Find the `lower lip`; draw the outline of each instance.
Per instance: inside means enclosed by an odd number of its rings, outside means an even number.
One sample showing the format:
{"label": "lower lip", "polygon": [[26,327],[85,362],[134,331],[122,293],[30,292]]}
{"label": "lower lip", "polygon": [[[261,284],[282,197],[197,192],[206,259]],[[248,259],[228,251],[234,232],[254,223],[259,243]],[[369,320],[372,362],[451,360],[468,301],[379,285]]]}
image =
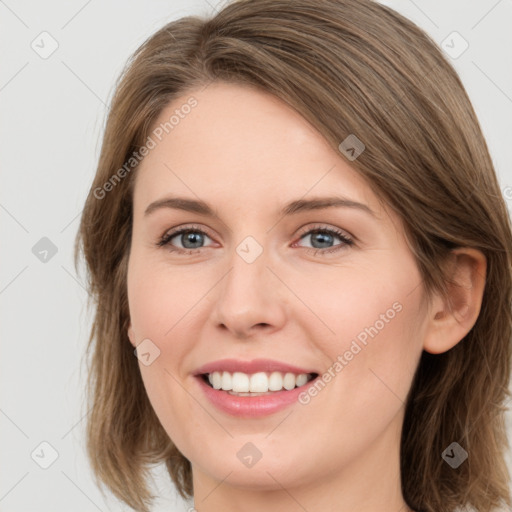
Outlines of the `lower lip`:
{"label": "lower lip", "polygon": [[253,418],[269,415],[279,411],[298,401],[299,395],[306,389],[311,386],[314,381],[310,381],[304,385],[288,391],[287,390],[275,392],[271,394],[251,397],[232,395],[225,391],[212,388],[205,382],[201,376],[196,377],[203,391],[212,404],[222,411],[231,415],[240,417]]}

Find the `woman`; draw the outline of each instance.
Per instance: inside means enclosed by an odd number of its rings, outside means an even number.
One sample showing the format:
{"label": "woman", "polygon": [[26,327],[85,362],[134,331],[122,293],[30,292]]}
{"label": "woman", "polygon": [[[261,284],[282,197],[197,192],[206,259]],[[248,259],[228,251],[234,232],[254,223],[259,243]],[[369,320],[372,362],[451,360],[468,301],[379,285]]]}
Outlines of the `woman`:
{"label": "woman", "polygon": [[392,10],[368,0],[242,0],[231,3],[209,21],[190,16],[166,25],[140,47],[121,76],[108,118],[97,172],[86,202],[77,239],[76,255],[84,254],[97,307],[89,345],[91,353],[88,452],[96,478],[135,510],[148,511],[152,498],[146,482],[151,465],[164,462],[177,489],[199,512],[241,510],[452,511],[465,506],[484,512],[511,505],[504,454],[508,444],[503,422],[511,360],[511,226],[482,131],[462,83],[434,43],[415,25]]}

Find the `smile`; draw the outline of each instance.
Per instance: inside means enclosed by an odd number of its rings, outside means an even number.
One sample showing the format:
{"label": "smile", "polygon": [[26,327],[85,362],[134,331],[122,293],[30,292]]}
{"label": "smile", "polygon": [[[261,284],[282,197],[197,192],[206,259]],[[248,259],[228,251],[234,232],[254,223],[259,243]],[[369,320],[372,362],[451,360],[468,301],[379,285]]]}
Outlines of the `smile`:
{"label": "smile", "polygon": [[254,418],[269,415],[279,411],[297,402],[300,394],[318,378],[319,373],[307,368],[301,368],[277,361],[260,359],[251,361],[227,359],[206,364],[194,371],[194,377],[206,399],[217,409],[232,416],[247,418]]}
{"label": "smile", "polygon": [[298,375],[290,372],[283,373],[275,371],[271,373],[267,372],[259,372],[250,375],[242,372],[222,372],[217,371],[207,374],[202,374],[205,381],[214,389],[226,391],[231,395],[240,396],[256,396],[267,395],[271,393],[281,391],[284,389],[290,391],[297,387],[300,387],[315,378],[316,374],[312,373],[310,374],[302,373]]}

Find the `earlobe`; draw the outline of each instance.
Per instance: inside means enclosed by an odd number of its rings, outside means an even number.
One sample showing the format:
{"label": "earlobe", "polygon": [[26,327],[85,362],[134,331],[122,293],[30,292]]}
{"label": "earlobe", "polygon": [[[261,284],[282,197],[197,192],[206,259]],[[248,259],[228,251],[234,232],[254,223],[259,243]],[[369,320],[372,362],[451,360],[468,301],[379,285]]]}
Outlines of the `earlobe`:
{"label": "earlobe", "polygon": [[433,354],[443,353],[449,350],[462,340],[472,328],[476,322],[481,308],[486,278],[487,263],[485,256],[481,251],[471,248],[458,248],[452,251],[447,284],[448,297],[435,296],[432,300],[424,342],[424,350]]}

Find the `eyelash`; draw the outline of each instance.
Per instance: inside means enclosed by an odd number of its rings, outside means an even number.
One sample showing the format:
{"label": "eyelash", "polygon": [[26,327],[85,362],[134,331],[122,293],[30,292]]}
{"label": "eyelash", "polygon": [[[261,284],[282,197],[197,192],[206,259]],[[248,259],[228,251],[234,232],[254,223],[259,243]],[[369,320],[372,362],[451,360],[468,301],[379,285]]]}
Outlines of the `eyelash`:
{"label": "eyelash", "polygon": [[[307,235],[318,233],[326,233],[338,237],[342,243],[330,248],[320,249],[309,247],[302,247],[309,252],[313,252],[315,256],[318,252],[322,255],[337,252],[345,248],[353,245],[354,241],[338,229],[316,226],[311,228],[300,235],[299,240],[303,238]],[[166,234],[155,244],[159,247],[168,246],[168,250],[171,252],[176,252],[180,254],[196,254],[200,253],[201,249],[205,249],[205,247],[194,249],[184,249],[173,247],[170,243],[171,239],[181,234],[191,232],[203,234],[211,238],[205,231],[197,226],[189,225]]]}

